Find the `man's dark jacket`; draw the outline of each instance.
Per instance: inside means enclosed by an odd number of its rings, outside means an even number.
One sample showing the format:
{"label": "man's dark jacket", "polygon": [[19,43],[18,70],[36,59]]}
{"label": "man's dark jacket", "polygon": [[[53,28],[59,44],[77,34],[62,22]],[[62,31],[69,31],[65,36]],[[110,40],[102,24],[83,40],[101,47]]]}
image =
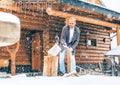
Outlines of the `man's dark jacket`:
{"label": "man's dark jacket", "polygon": [[61,51],[65,49],[63,46],[66,42],[67,46],[69,45],[72,49],[73,47],[73,53],[75,53],[75,49],[79,42],[80,34],[80,30],[76,25],[74,28],[74,32],[73,37],[70,43],[69,44],[69,39],[70,31],[69,33],[70,29],[69,26],[64,26],[62,30],[61,38],[60,41],[60,45],[62,49]]}

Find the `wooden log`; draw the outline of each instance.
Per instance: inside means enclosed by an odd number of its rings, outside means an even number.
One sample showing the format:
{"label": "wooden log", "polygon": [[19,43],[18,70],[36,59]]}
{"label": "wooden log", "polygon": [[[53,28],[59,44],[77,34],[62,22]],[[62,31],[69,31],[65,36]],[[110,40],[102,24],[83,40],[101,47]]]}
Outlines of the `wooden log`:
{"label": "wooden log", "polygon": [[22,10],[18,7],[17,8],[17,4],[15,4],[15,2],[11,0],[7,1],[9,0],[0,0],[0,8],[11,10],[20,12],[18,11]]}
{"label": "wooden log", "polygon": [[10,57],[7,57],[4,56],[0,57],[0,67],[8,67],[9,65],[9,63]]}
{"label": "wooden log", "polygon": [[[120,36],[119,38],[120,34],[120,29],[117,29],[117,44],[119,47],[120,43]],[[119,61],[120,63],[120,57],[118,57]]]}
{"label": "wooden log", "polygon": [[16,44],[16,47],[13,49],[12,49],[8,47],[6,47],[6,48],[9,53],[10,54],[12,63],[11,64],[11,74],[14,75],[16,74],[16,53],[18,52],[19,48],[19,40]]}
{"label": "wooden log", "polygon": [[47,8],[46,11],[48,14],[49,15],[60,17],[65,18],[72,16],[73,16],[79,21],[80,21],[93,24],[104,26],[112,28],[110,27],[114,28],[118,28],[116,29],[120,28],[120,25],[118,24],[116,24],[104,21],[97,19],[90,18],[76,15],[67,13],[68,12],[63,12],[55,10],[50,9],[52,8]]}
{"label": "wooden log", "polygon": [[57,76],[58,68],[58,56],[44,56],[44,63],[43,72],[43,76]]}
{"label": "wooden log", "polygon": [[67,55],[66,53],[67,59],[67,71],[68,73],[71,72],[71,67],[70,56],[70,52],[68,47],[66,51]]}

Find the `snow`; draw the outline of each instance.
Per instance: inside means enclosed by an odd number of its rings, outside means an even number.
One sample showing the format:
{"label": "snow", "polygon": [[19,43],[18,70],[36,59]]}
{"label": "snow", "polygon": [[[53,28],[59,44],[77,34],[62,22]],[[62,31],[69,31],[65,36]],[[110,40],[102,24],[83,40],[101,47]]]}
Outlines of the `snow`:
{"label": "snow", "polygon": [[0,21],[7,22],[11,23],[10,22],[12,23],[19,24],[20,24],[20,21],[18,17],[10,13],[0,12]]}
{"label": "snow", "polygon": [[[120,4],[120,0],[102,0],[102,1],[108,9],[110,9],[120,13],[120,7],[119,9]],[[117,46],[117,37],[116,36],[112,38],[111,45],[111,49],[118,47]],[[110,35],[112,36],[116,34],[114,34],[114,33]],[[108,17],[110,17],[109,14]]]}
{"label": "snow", "polygon": [[102,0],[102,1],[105,5],[106,7],[112,10],[116,11],[120,13],[120,7],[119,9],[120,4],[120,0]]}
{"label": "snow", "polygon": [[111,49],[113,49],[117,47],[117,40],[116,33],[111,33],[110,36],[112,41],[111,42]]}
{"label": "snow", "polygon": [[[62,85],[120,85],[119,83],[120,81],[120,77],[113,76],[97,75],[82,75],[79,77],[58,77],[60,76],[56,77],[52,77],[40,76],[31,77],[27,77],[26,74],[18,74],[14,76],[9,76],[12,78],[0,78],[0,84],[7,85],[59,85],[57,84]],[[107,7],[108,8],[109,8],[116,11],[120,12],[119,6],[120,0],[103,0],[103,1]],[[9,18],[11,17],[7,18],[9,17],[4,17],[7,19],[12,20],[11,22],[17,21],[13,19],[17,19],[16,18],[12,19]],[[16,23],[19,23],[19,20],[17,20],[18,22]]]}
{"label": "snow", "polygon": [[26,75],[24,74],[18,74],[20,75],[13,76],[10,78],[0,79],[0,83],[4,85],[9,85],[7,84],[14,85],[59,85],[57,84],[62,85],[120,85],[119,83],[120,79],[120,77],[110,76],[94,75],[82,75],[79,77],[50,77],[42,76],[30,77],[26,77]]}

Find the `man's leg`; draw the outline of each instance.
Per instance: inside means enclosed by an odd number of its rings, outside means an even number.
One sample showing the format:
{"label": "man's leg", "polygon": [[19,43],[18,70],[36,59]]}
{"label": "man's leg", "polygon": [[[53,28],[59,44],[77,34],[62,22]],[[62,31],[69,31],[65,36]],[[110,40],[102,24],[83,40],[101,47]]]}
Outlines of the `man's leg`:
{"label": "man's leg", "polygon": [[60,62],[59,61],[60,65],[60,71],[63,73],[67,72],[65,70],[65,61],[64,63],[65,56],[65,52],[67,50],[65,50],[61,52],[60,53],[60,60],[59,58]]}
{"label": "man's leg", "polygon": [[75,71],[76,73],[76,64],[75,57],[72,52],[70,52],[70,56],[71,66],[71,72]]}

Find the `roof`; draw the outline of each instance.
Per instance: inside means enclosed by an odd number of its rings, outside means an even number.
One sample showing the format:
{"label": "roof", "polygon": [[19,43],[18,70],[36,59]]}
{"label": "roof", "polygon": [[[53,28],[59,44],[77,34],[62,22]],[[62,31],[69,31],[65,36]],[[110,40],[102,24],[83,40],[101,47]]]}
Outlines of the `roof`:
{"label": "roof", "polygon": [[103,0],[82,0],[85,1],[95,4],[102,6],[106,6],[105,5],[102,1]]}
{"label": "roof", "polygon": [[117,46],[117,47],[109,51],[104,54],[106,56],[120,56],[120,46]]}
{"label": "roof", "polygon": [[80,8],[85,8],[91,10],[96,11],[103,14],[108,15],[110,15],[117,18],[120,18],[120,13],[109,9],[103,6],[99,6],[91,3],[80,0],[61,0],[63,1],[59,0],[57,0],[55,1],[61,2],[75,6],[82,7]]}

